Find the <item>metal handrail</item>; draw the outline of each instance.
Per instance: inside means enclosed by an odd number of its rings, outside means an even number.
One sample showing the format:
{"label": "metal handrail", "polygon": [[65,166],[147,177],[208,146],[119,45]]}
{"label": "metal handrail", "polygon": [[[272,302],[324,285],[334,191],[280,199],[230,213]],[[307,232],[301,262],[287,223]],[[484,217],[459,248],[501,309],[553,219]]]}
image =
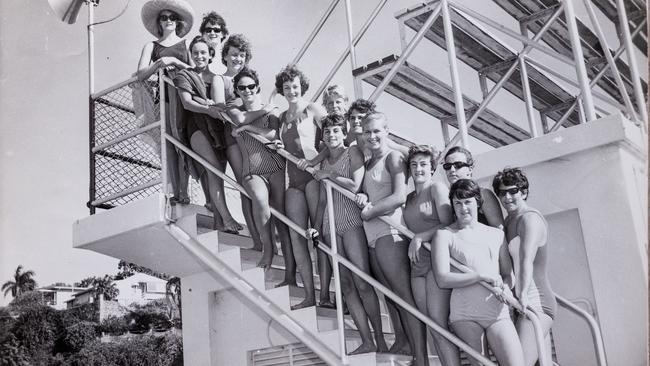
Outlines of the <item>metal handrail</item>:
{"label": "metal handrail", "polygon": [[268,298],[264,293],[253,286],[242,276],[231,268],[220,258],[178,226],[173,223],[168,223],[165,228],[194,258],[210,270],[210,274],[220,280],[224,280],[246,298],[256,305],[262,311],[281,325],[297,338],[310,348],[324,361],[331,365],[344,365],[336,354],[311,332],[304,327],[284,310]]}
{"label": "metal handrail", "polygon": [[572,312],[585,320],[589,326],[596,351],[596,357],[599,366],[607,366],[604,348],[604,345],[600,328],[594,317],[588,312],[575,305],[569,300],[564,298],[556,293],[554,295],[559,305]]}
{"label": "metal handrail", "polygon": [[[488,366],[496,366],[496,365],[451,333],[437,324],[413,306],[407,303],[396,294],[368,275],[345,258],[323,245],[318,245],[318,249],[324,252],[362,278],[380,292],[391,299],[404,308],[420,320],[463,350],[468,354]],[[167,140],[199,163],[211,172],[231,185],[241,193],[248,196],[248,194],[245,189],[229,176],[222,172],[171,135],[164,133],[163,138]],[[308,239],[314,239],[312,232],[301,227],[295,223],[289,218],[272,207],[269,207],[273,216],[274,216],[300,235]],[[299,159],[284,149],[277,149],[278,154],[296,165]],[[262,136],[245,131],[248,135],[265,144],[271,141]],[[353,195],[354,194],[337,185],[332,181],[325,182],[345,194]],[[226,115],[222,115],[226,121],[235,125]],[[307,171],[313,174],[315,170],[309,167]],[[171,81],[165,78],[163,81],[168,83]],[[343,349],[341,355],[345,354]],[[341,305],[338,309],[342,309]]]}
{"label": "metal handrail", "polygon": [[98,98],[111,92],[121,88],[125,86],[134,82],[138,81],[140,80],[136,77],[132,77],[130,78],[107,88],[98,92],[91,94],[91,97],[93,100]]}

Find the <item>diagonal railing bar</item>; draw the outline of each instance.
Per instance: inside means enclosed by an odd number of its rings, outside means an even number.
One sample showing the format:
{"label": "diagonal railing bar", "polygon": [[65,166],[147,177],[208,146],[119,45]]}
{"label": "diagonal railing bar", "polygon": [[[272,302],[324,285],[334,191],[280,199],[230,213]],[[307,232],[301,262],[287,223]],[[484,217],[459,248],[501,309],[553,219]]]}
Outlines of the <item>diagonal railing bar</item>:
{"label": "diagonal railing bar", "polygon": [[[628,111],[629,115],[632,119],[639,120],[626,88],[612,54],[608,51],[604,52],[608,65],[611,69],[620,94]],[[595,29],[597,37],[603,50],[610,50],[610,48],[596,15],[590,0],[585,0],[584,3],[588,13],[591,22]]]}
{"label": "diagonal railing bar", "polygon": [[123,134],[116,138],[100,145],[97,145],[91,149],[92,153],[96,153],[101,150],[103,150],[109,147],[117,144],[128,139],[136,136],[153,129],[160,127],[160,121],[155,122],[135,130],[132,130],[131,132]]}
{"label": "diagonal railing bar", "polygon": [[[486,109],[488,104],[492,101],[498,92],[514,72],[518,65],[517,60],[526,56],[533,48],[528,42],[526,45],[518,55],[516,60],[512,63],[509,69],[505,72],[483,100],[477,108],[477,110],[470,118],[467,122],[467,128],[471,128],[472,124],[477,120],[481,112]],[[553,22],[559,17],[563,10],[563,7],[559,7],[546,22],[537,34],[533,37],[532,42],[538,42],[550,27]],[[437,165],[451,147],[458,143],[461,137],[459,131],[444,148],[435,164]],[[455,9],[461,11],[465,11],[464,7],[459,7],[457,4],[453,3],[449,5]]]}
{"label": "diagonal railing bar", "polygon": [[210,274],[217,280],[224,280],[271,318],[282,326],[311,349],[324,361],[331,365],[344,365],[336,354],[311,332],[302,326],[286,311],[281,308],[272,301],[261,291],[252,286],[249,282],[238,273],[232,269],[220,258],[178,226],[172,223],[168,223],[165,228],[196,260],[208,269]]}
{"label": "diagonal railing bar", "polygon": [[442,4],[439,2],[433,10],[421,28],[413,38],[400,56],[391,67],[387,74],[369,97],[368,100],[372,102],[376,101],[379,96],[384,90],[398,72],[400,67],[404,64],[434,22],[440,14],[442,9]]}
{"label": "diagonal railing bar", "polygon": [[[331,69],[319,87],[310,100],[311,102],[315,102],[320,96],[346,59],[350,53],[351,49],[349,44],[347,48],[342,54]],[[380,12],[386,4],[388,0],[381,0],[366,20],[352,41],[352,46],[356,46]]]}
{"label": "diagonal railing bar", "polygon": [[93,206],[98,206],[103,204],[114,200],[128,195],[145,189],[162,183],[161,179],[154,179],[147,182],[137,186],[129,188],[109,196],[105,197],[101,199],[95,200],[90,203]]}
{"label": "diagonal railing bar", "polygon": [[[312,31],[303,45],[289,65],[296,65],[302,58],[306,52],[313,42],[315,38],[331,15],[340,1],[341,0],[333,0],[330,4],[321,18]],[[269,98],[269,102],[277,95],[277,91],[274,88]]]}

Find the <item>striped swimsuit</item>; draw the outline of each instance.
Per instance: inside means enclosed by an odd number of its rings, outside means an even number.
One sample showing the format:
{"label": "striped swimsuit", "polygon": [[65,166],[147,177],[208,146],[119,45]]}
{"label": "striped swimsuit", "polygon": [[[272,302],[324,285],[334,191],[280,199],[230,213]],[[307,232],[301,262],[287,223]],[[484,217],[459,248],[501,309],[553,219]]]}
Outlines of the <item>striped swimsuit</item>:
{"label": "striped swimsuit", "polygon": [[[243,163],[242,176],[257,175],[264,177],[268,177],[272,174],[283,170],[285,165],[284,159],[277,153],[268,149],[260,142],[253,137],[246,132],[238,134],[237,141],[241,151]],[[268,114],[253,121],[250,125],[267,129],[277,129],[279,123],[276,115]]]}
{"label": "striped swimsuit", "polygon": [[[360,215],[360,211],[355,202],[345,197],[339,191],[333,191],[332,197],[334,212],[336,218],[335,222],[336,234],[342,237],[348,230],[363,226],[363,221]],[[321,164],[321,170],[326,171],[334,172],[345,178],[352,178],[351,165],[350,150],[348,147],[334,164],[329,163],[329,159],[325,159]],[[329,235],[329,222],[327,206],[323,220],[323,233],[325,236]]]}

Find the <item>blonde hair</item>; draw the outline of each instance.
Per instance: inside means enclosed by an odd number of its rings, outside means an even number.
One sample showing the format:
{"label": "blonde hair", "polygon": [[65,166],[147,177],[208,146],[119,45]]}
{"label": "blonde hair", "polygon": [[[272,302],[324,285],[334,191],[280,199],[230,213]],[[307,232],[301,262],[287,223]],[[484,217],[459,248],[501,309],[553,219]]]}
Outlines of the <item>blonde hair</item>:
{"label": "blonde hair", "polygon": [[329,85],[323,93],[322,102],[323,106],[326,106],[329,102],[334,100],[340,98],[344,99],[347,104],[348,98],[343,87],[338,85]]}

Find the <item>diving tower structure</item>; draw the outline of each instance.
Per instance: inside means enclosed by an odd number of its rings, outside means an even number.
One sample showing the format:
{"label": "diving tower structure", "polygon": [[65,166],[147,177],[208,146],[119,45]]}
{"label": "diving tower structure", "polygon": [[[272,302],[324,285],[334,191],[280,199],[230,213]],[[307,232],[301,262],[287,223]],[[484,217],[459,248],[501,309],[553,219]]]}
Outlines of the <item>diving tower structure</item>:
{"label": "diving tower structure", "polygon": [[[473,175],[482,186],[488,187],[494,174],[505,166],[521,166],[531,181],[530,205],[540,210],[549,224],[550,278],[560,306],[552,329],[553,360],[540,360],[541,365],[645,365],[648,350],[647,175],[647,76],[641,76],[637,62],[638,53],[647,54],[646,3],[642,0],[583,0],[588,18],[580,19],[575,12],[576,0],[492,0],[494,8],[509,15],[519,27],[511,27],[474,10],[463,0],[439,0],[391,10],[387,0],[380,0],[359,26],[352,25],[353,1],[333,0],[292,62],[298,65],[338,5],[345,9],[349,44],[310,98],[315,102],[336,74],[345,73],[352,81],[356,97],[383,102],[387,96],[430,117],[446,150],[455,145],[482,144],[490,148],[474,157],[478,162]],[[343,311],[311,307],[291,311],[291,305],[301,301],[302,285],[275,287],[284,277],[284,259],[279,253],[268,271],[255,267],[262,253],[251,250],[251,237],[216,231],[198,188],[189,205],[171,203],[165,144],[171,144],[181,153],[223,178],[235,192],[242,187],[178,141],[166,127],[169,114],[174,112],[175,93],[172,82],[162,72],[150,80],[127,79],[90,96],[90,215],[73,223],[73,247],[90,250],[181,278],[184,359],[185,365],[405,365],[409,356],[373,353],[353,356],[345,353],[360,344],[359,333]],[[362,65],[363,48],[360,43],[380,13],[393,11],[400,46],[379,59],[366,59]],[[421,313],[403,306],[462,349],[464,365],[471,356],[488,365],[495,365]],[[133,99],[135,87],[161,102],[153,105],[158,120],[145,124],[138,112],[142,99]],[[416,49],[435,49],[446,56],[445,76],[415,56]],[[400,144],[431,143],[417,140],[407,121],[392,128],[392,138]],[[523,107],[524,114],[515,119],[494,103],[500,92]],[[334,261],[357,273],[358,269],[338,254],[335,239],[331,249],[319,246]],[[321,288],[318,275],[314,275],[317,291],[331,291],[341,309],[341,295],[337,272],[331,288]],[[312,241],[314,235],[274,210],[273,215]],[[603,20],[619,31],[618,45],[603,36]],[[364,273],[359,274],[386,298],[396,296]],[[468,86],[462,73],[475,73],[477,85]],[[387,340],[393,339],[388,320],[384,318]],[[327,192],[344,190],[327,181]],[[297,160],[281,149],[289,165]],[[434,351],[429,363],[440,365]]]}

